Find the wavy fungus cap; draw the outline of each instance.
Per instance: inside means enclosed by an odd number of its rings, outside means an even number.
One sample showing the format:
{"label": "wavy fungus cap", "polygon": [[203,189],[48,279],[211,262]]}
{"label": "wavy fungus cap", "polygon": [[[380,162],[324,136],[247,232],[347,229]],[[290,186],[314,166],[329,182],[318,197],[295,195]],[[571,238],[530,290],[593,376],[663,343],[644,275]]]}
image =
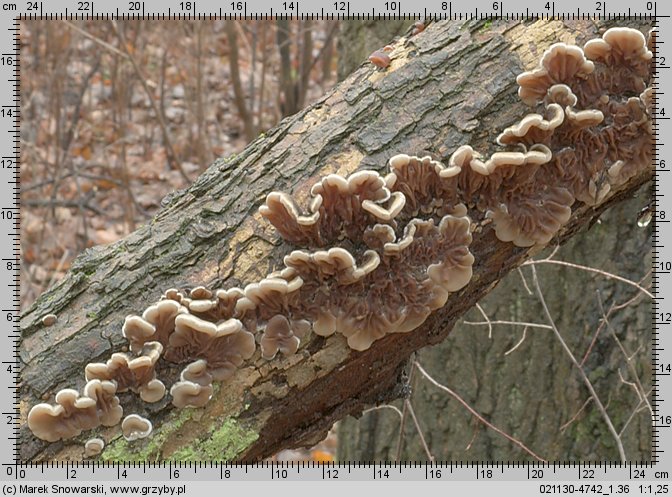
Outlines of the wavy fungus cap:
{"label": "wavy fungus cap", "polygon": [[97,427],[99,423],[95,400],[88,397],[80,397],[79,392],[72,389],[65,389],[58,392],[55,398],[57,406],[44,403],[37,404],[30,410],[27,420],[28,425],[33,434],[40,439],[52,442],[77,436],[83,431]]}
{"label": "wavy fungus cap", "polygon": [[125,417],[122,423],[122,434],[127,441],[133,441],[147,437],[151,434],[153,427],[151,421],[136,414],[132,414]]}
{"label": "wavy fungus cap", "polygon": [[146,342],[142,347],[137,357],[124,353],[114,353],[106,363],[89,363],[85,369],[86,380],[98,379],[116,382],[118,391],[123,392],[129,389],[139,393],[146,402],[155,402],[161,399],[165,391],[165,387],[156,377],[155,366],[163,351],[163,346],[158,342]]}
{"label": "wavy fungus cap", "polygon": [[274,226],[284,239],[293,244],[316,247],[332,244],[345,237],[354,240],[359,240],[365,227],[373,221],[392,221],[404,207],[405,197],[399,194],[393,195],[387,187],[384,179],[376,171],[358,171],[345,178],[336,174],[329,174],[315,184],[311,189],[312,199],[309,204],[309,213],[303,213],[293,198],[282,192],[272,192],[267,196],[265,204],[260,207],[258,212]]}
{"label": "wavy fungus cap", "polygon": [[123,409],[117,396],[117,386],[115,382],[111,381],[103,381],[95,379],[87,382],[83,391],[84,396],[93,399],[96,403],[96,409],[100,424],[104,426],[113,426],[119,423],[123,416]]}
{"label": "wavy fungus cap", "polygon": [[446,167],[440,162],[433,159],[429,156],[420,157],[398,154],[389,159],[390,173],[384,178],[388,188],[396,194],[402,194],[405,199],[405,205],[401,215],[405,220],[412,217],[434,213],[441,214],[441,209],[448,210],[456,203],[457,199],[454,177],[460,173],[461,168],[452,164]]}
{"label": "wavy fungus cap", "polygon": [[648,48],[646,39],[640,31],[632,28],[624,27],[615,27],[607,30],[600,39],[589,40],[584,46],[584,52],[587,57],[595,61],[600,60],[605,62],[610,65],[617,64],[627,61],[640,61],[647,62],[651,60],[653,56],[652,52]]}
{"label": "wavy fungus cap", "polygon": [[594,70],[594,64],[584,56],[584,51],[579,47],[562,43],[556,43],[545,51],[537,69],[521,73],[516,79],[519,86],[519,96],[523,102],[529,105],[534,105],[545,97],[549,88],[556,84],[566,84],[570,86],[573,80],[584,78]]}
{"label": "wavy fungus cap", "polygon": [[547,143],[554,130],[563,123],[565,114],[561,105],[553,103],[547,105],[545,117],[539,114],[528,114],[517,124],[505,129],[497,138],[497,144],[504,145],[523,144],[527,146],[536,144]]}
{"label": "wavy fungus cap", "polygon": [[300,339],[295,335],[288,319],[282,315],[276,315],[269,320],[266,326],[260,342],[262,357],[268,360],[273,359],[280,351],[285,357],[296,353],[300,344]]}
{"label": "wavy fungus cap", "polygon": [[173,405],[179,408],[191,407],[198,408],[205,406],[212,396],[213,389],[211,384],[203,385],[188,381],[180,381],[173,385],[170,392],[173,399],[172,401]]}
{"label": "wavy fungus cap", "polygon": [[294,251],[284,258],[285,265],[296,270],[299,275],[316,275],[321,279],[333,279],[339,283],[346,285],[360,280],[377,268],[380,263],[380,257],[375,251],[371,250],[364,251],[362,264],[358,264],[353,256],[346,249],[335,247],[325,251],[319,251],[312,253],[301,251]]}
{"label": "wavy fungus cap", "polygon": [[231,318],[217,324],[209,322],[192,315],[181,315],[176,318],[176,330],[171,336],[165,357],[172,362],[181,363],[203,358],[208,364],[208,372],[217,380],[221,381],[230,378],[238,367],[242,365],[244,361],[252,357],[256,348],[254,335],[244,330],[241,320]]}
{"label": "wavy fungus cap", "polygon": [[100,454],[103,450],[105,446],[104,440],[97,438],[93,438],[88,440],[85,444],[85,457],[94,457]]}
{"label": "wavy fungus cap", "polygon": [[208,385],[212,383],[212,376],[208,373],[207,366],[207,361],[203,359],[200,359],[186,366],[181,373],[180,377],[181,381],[188,381],[202,385]]}
{"label": "wavy fungus cap", "polygon": [[511,242],[518,247],[530,247],[536,245],[547,245],[559,230],[569,219],[571,215],[571,206],[574,202],[574,198],[565,188],[557,187],[549,187],[533,197],[519,197],[507,204],[503,203],[486,213],[486,217],[492,219],[494,223],[496,236],[500,241]]}
{"label": "wavy fungus cap", "polygon": [[[131,352],[136,352],[140,350],[146,342],[158,342],[165,347],[168,343],[168,339],[174,330],[176,317],[187,312],[188,309],[175,300],[169,298],[160,301],[148,307],[143,313],[142,317],[138,316],[128,316],[125,321],[122,330],[124,337],[129,340]],[[180,297],[180,302],[186,302],[186,300]]]}

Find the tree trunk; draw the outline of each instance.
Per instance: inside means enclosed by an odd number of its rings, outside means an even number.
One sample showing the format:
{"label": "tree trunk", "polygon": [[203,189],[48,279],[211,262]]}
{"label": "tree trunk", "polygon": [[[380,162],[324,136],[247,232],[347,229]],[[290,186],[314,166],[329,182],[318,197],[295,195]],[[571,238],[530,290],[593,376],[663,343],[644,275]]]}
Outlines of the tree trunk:
{"label": "tree trunk", "polygon": [[[432,151],[445,161],[458,146],[467,143],[486,153],[499,132],[530,111],[515,96],[515,75],[536,63],[542,50],[553,42],[571,37],[580,43],[599,34],[595,22],[540,22],[534,23],[438,22],[401,45],[393,53],[394,65],[384,72],[366,64],[314,105],[290,118],[248,146],[240,155],[217,161],[189,188],[164,199],[163,208],[151,223],[115,244],[88,250],[77,259],[66,277],[38,299],[22,317],[21,452],[22,460],[79,459],[87,436],[49,444],[35,438],[24,424],[30,407],[65,387],[82,388],[86,363],[104,361],[127,344],[120,331],[125,315],[138,314],[170,287],[228,288],[258,281],[281,265],[282,258],[291,249],[256,212],[269,191],[295,191],[327,173],[347,174],[358,168],[383,169],[389,157],[401,152],[417,155]],[[146,404],[130,393],[119,394],[126,414],[137,413],[150,418],[156,427],[151,438],[131,444],[119,436],[118,426],[93,431],[110,442],[101,457],[108,460],[259,460],[287,447],[311,445],[320,440],[335,421],[369,407],[394,400],[409,392],[406,379],[408,356],[426,345],[441,343],[457,320],[496,285],[497,281],[527,258],[530,250],[497,241],[490,226],[478,233],[469,248],[476,258],[472,283],[450,297],[447,304],[411,333],[389,335],[364,352],[350,351],[341,335],[324,338],[315,336],[294,356],[266,361],[256,356],[230,380],[219,387],[204,409],[175,409],[166,398],[155,404]],[[606,208],[632,196],[653,174],[642,171],[594,208],[578,204],[556,241],[561,244],[600,216]],[[158,376],[168,384],[179,375],[179,367],[162,362]],[[40,319],[50,312],[59,316],[56,325],[45,329]]]}
{"label": "tree trunk", "polygon": [[[499,428],[520,440],[546,460],[616,461],[619,456],[614,440],[593,402],[583,406],[591,395],[553,333],[546,329],[528,328],[522,341],[524,326],[494,325],[491,333],[487,325],[475,326],[458,322],[445,342],[418,352],[416,359],[434,379],[454,390],[483,416]],[[640,404],[637,394],[619,379],[635,382],[626,358],[608,329],[602,328],[595,343],[591,345],[602,318],[598,297],[602,299],[605,312],[614,304],[621,304],[640,294],[638,299],[608,318],[628,354],[646,393],[651,389],[651,300],[633,286],[589,272],[561,266],[545,265],[537,267],[545,297],[557,326],[579,361],[591,350],[584,367],[619,431],[627,423],[622,440],[629,461],[647,461],[651,459],[651,413]],[[412,382],[413,390],[409,399],[432,456],[441,461],[524,461],[535,459],[479,422],[463,407],[416,372]],[[649,194],[645,189],[641,195],[609,210],[590,230],[575,237],[557,251],[553,258],[604,270],[638,282],[651,266],[651,230],[637,227],[637,215]],[[368,411],[359,420],[349,417],[338,424],[339,460],[396,461],[400,436],[400,416],[390,408]],[[513,271],[479,303],[491,320],[548,324],[537,296],[528,294],[519,274]],[[410,461],[423,461],[428,457],[411,417],[406,415],[399,459]],[[485,322],[484,317],[476,308],[463,316],[467,322]],[[531,280],[529,268],[522,268],[529,287]],[[403,404],[398,400],[393,405],[403,411]],[[630,421],[629,416],[639,408],[637,415]]]}

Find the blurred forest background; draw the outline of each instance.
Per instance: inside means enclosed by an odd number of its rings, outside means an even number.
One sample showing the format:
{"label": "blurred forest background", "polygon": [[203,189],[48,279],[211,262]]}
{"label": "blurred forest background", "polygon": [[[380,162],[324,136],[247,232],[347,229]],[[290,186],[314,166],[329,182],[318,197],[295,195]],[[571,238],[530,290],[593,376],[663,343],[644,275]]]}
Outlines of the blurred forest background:
{"label": "blurred forest background", "polygon": [[[22,307],[26,310],[39,295],[65,274],[74,258],[86,248],[115,241],[150,221],[169,192],[186,187],[217,157],[234,155],[278,122],[316,100],[394,38],[425,28],[410,21],[150,21],[114,22],[24,21],[21,27],[21,173]],[[409,363],[409,397],[389,405],[373,407],[358,419],[344,419],[318,447],[278,453],[277,459],[424,461],[620,460],[643,461],[651,460],[651,230],[637,217],[650,198],[648,190],[610,211],[588,231],[556,251],[541,254],[508,277],[457,325],[445,343],[419,352]]]}

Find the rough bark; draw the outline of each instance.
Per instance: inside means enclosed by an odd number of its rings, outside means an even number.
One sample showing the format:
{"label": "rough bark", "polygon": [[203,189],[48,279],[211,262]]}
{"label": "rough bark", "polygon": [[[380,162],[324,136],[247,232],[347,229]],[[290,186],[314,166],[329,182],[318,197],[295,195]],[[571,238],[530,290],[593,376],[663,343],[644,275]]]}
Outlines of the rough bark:
{"label": "rough bark", "polygon": [[[89,250],[79,257],[66,277],[37,300],[22,318],[22,422],[32,405],[66,387],[81,387],[84,383],[83,368],[89,362],[103,360],[126,344],[119,330],[127,313],[139,313],[167,288],[205,285],[212,288],[238,286],[261,279],[277,266],[290,249],[257,214],[257,208],[270,190],[298,191],[328,172],[349,173],[360,167],[382,170],[390,156],[399,153],[421,154],[431,152],[445,160],[458,145],[469,143],[483,152],[492,151],[495,134],[529,111],[515,95],[515,75],[535,64],[543,48],[559,40],[575,39],[580,43],[599,34],[594,22],[532,22],[438,22],[407,43],[391,69],[383,73],[366,64],[314,105],[286,120],[234,157],[217,161],[189,188],[169,196],[152,222],[115,244]],[[152,439],[131,445],[120,439],[118,427],[96,431],[110,442],[101,458],[119,460],[259,460],[285,447],[309,445],[321,439],[335,421],[363,409],[408,394],[405,371],[409,355],[425,346],[443,341],[459,318],[529,255],[530,251],[497,241],[490,227],[476,236],[470,248],[476,259],[473,282],[450,298],[446,306],[411,333],[388,336],[363,353],[350,351],[341,336],[313,337],[301,354],[268,362],[258,358],[239,371],[231,382],[221,385],[205,409],[174,409],[167,400],[148,406],[129,393],[120,395],[126,412],[150,416],[156,428]],[[24,425],[21,431],[22,460],[81,459],[83,442],[91,433],[65,443],[47,444],[35,438]],[[606,208],[631,196],[652,174],[639,174],[597,207],[578,207],[555,242],[562,243],[596,219]],[[158,375],[169,383],[177,377],[179,368],[164,364]],[[56,326],[43,328],[40,318],[51,311],[59,316]]]}
{"label": "rough bark", "polygon": [[[554,335],[550,330],[527,328],[524,343],[508,354],[524,336],[522,326],[494,325],[490,336],[488,326],[471,326],[459,321],[444,342],[419,352],[415,359],[438,381],[454,390],[481,414],[499,428],[520,440],[546,460],[617,461],[619,456],[615,443],[594,403],[584,404],[591,395]],[[647,461],[651,459],[651,414],[644,408],[630,421],[629,416],[640,406],[637,394],[621,380],[634,381],[628,362],[607,328],[602,328],[591,348],[602,318],[597,291],[604,303],[604,310],[640,295],[636,301],[610,316],[611,324],[629,355],[646,392],[651,389],[651,299],[632,286],[592,273],[566,267],[541,265],[537,269],[546,300],[556,323],[578,360],[591,350],[584,367],[618,430],[628,424],[621,438],[629,461]],[[432,455],[439,461],[534,461],[532,457],[494,431],[483,426],[461,405],[415,372],[409,399]],[[637,281],[651,268],[651,227],[643,229],[637,226],[637,214],[648,199],[648,188],[638,196],[611,209],[587,231],[578,235],[557,251],[554,258],[604,270]],[[350,416],[338,424],[339,460],[396,461],[399,440],[400,416],[390,408],[370,411],[357,420]],[[518,321],[547,324],[537,296],[528,294],[519,274],[513,271],[479,303],[491,320]],[[411,418],[407,414],[399,456],[401,460],[422,461],[428,458]],[[476,308],[464,315],[464,321],[483,322],[484,318]],[[529,268],[522,268],[528,284],[532,281]],[[402,410],[401,401],[392,404]]]}

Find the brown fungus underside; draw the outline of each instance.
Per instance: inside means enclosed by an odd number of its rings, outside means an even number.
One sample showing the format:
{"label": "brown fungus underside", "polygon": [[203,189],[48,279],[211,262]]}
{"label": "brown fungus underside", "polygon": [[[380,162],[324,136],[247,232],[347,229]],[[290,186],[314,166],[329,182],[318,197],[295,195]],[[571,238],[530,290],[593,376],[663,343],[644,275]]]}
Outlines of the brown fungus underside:
{"label": "brown fungus underside", "polygon": [[[388,333],[410,333],[471,280],[474,258],[469,249],[473,233],[492,222],[497,239],[522,247],[543,246],[549,243],[569,220],[575,201],[594,206],[633,176],[652,167],[652,111],[655,94],[649,84],[652,60],[651,45],[637,29],[611,28],[599,39],[590,41],[582,48],[559,43],[545,51],[537,68],[518,76],[519,97],[536,110],[500,133],[496,143],[505,148],[485,158],[467,144],[457,148],[446,165],[431,158],[400,155],[390,158],[388,175],[362,169],[346,177],[330,174],[313,184],[307,210],[290,195],[273,191],[259,211],[295,249],[284,258],[284,267],[243,288],[210,290],[199,286],[186,293],[171,288],[139,316],[127,316],[122,329],[131,351],[113,354],[107,362],[89,364],[86,369],[87,384],[82,393],[68,388],[56,394],[56,404],[35,404],[28,415],[28,426],[36,437],[51,442],[78,436],[82,431],[119,424],[124,412],[116,393],[131,390],[148,403],[163,399],[166,388],[154,369],[160,359],[184,366],[179,380],[169,386],[173,404],[179,408],[204,406],[213,394],[213,381],[226,381],[260,349],[260,356],[269,361],[283,360],[302,348],[311,332],[322,337],[341,333],[352,350],[363,351]],[[123,435],[129,441],[149,436],[153,427],[149,420],[133,414],[124,418]]]}

